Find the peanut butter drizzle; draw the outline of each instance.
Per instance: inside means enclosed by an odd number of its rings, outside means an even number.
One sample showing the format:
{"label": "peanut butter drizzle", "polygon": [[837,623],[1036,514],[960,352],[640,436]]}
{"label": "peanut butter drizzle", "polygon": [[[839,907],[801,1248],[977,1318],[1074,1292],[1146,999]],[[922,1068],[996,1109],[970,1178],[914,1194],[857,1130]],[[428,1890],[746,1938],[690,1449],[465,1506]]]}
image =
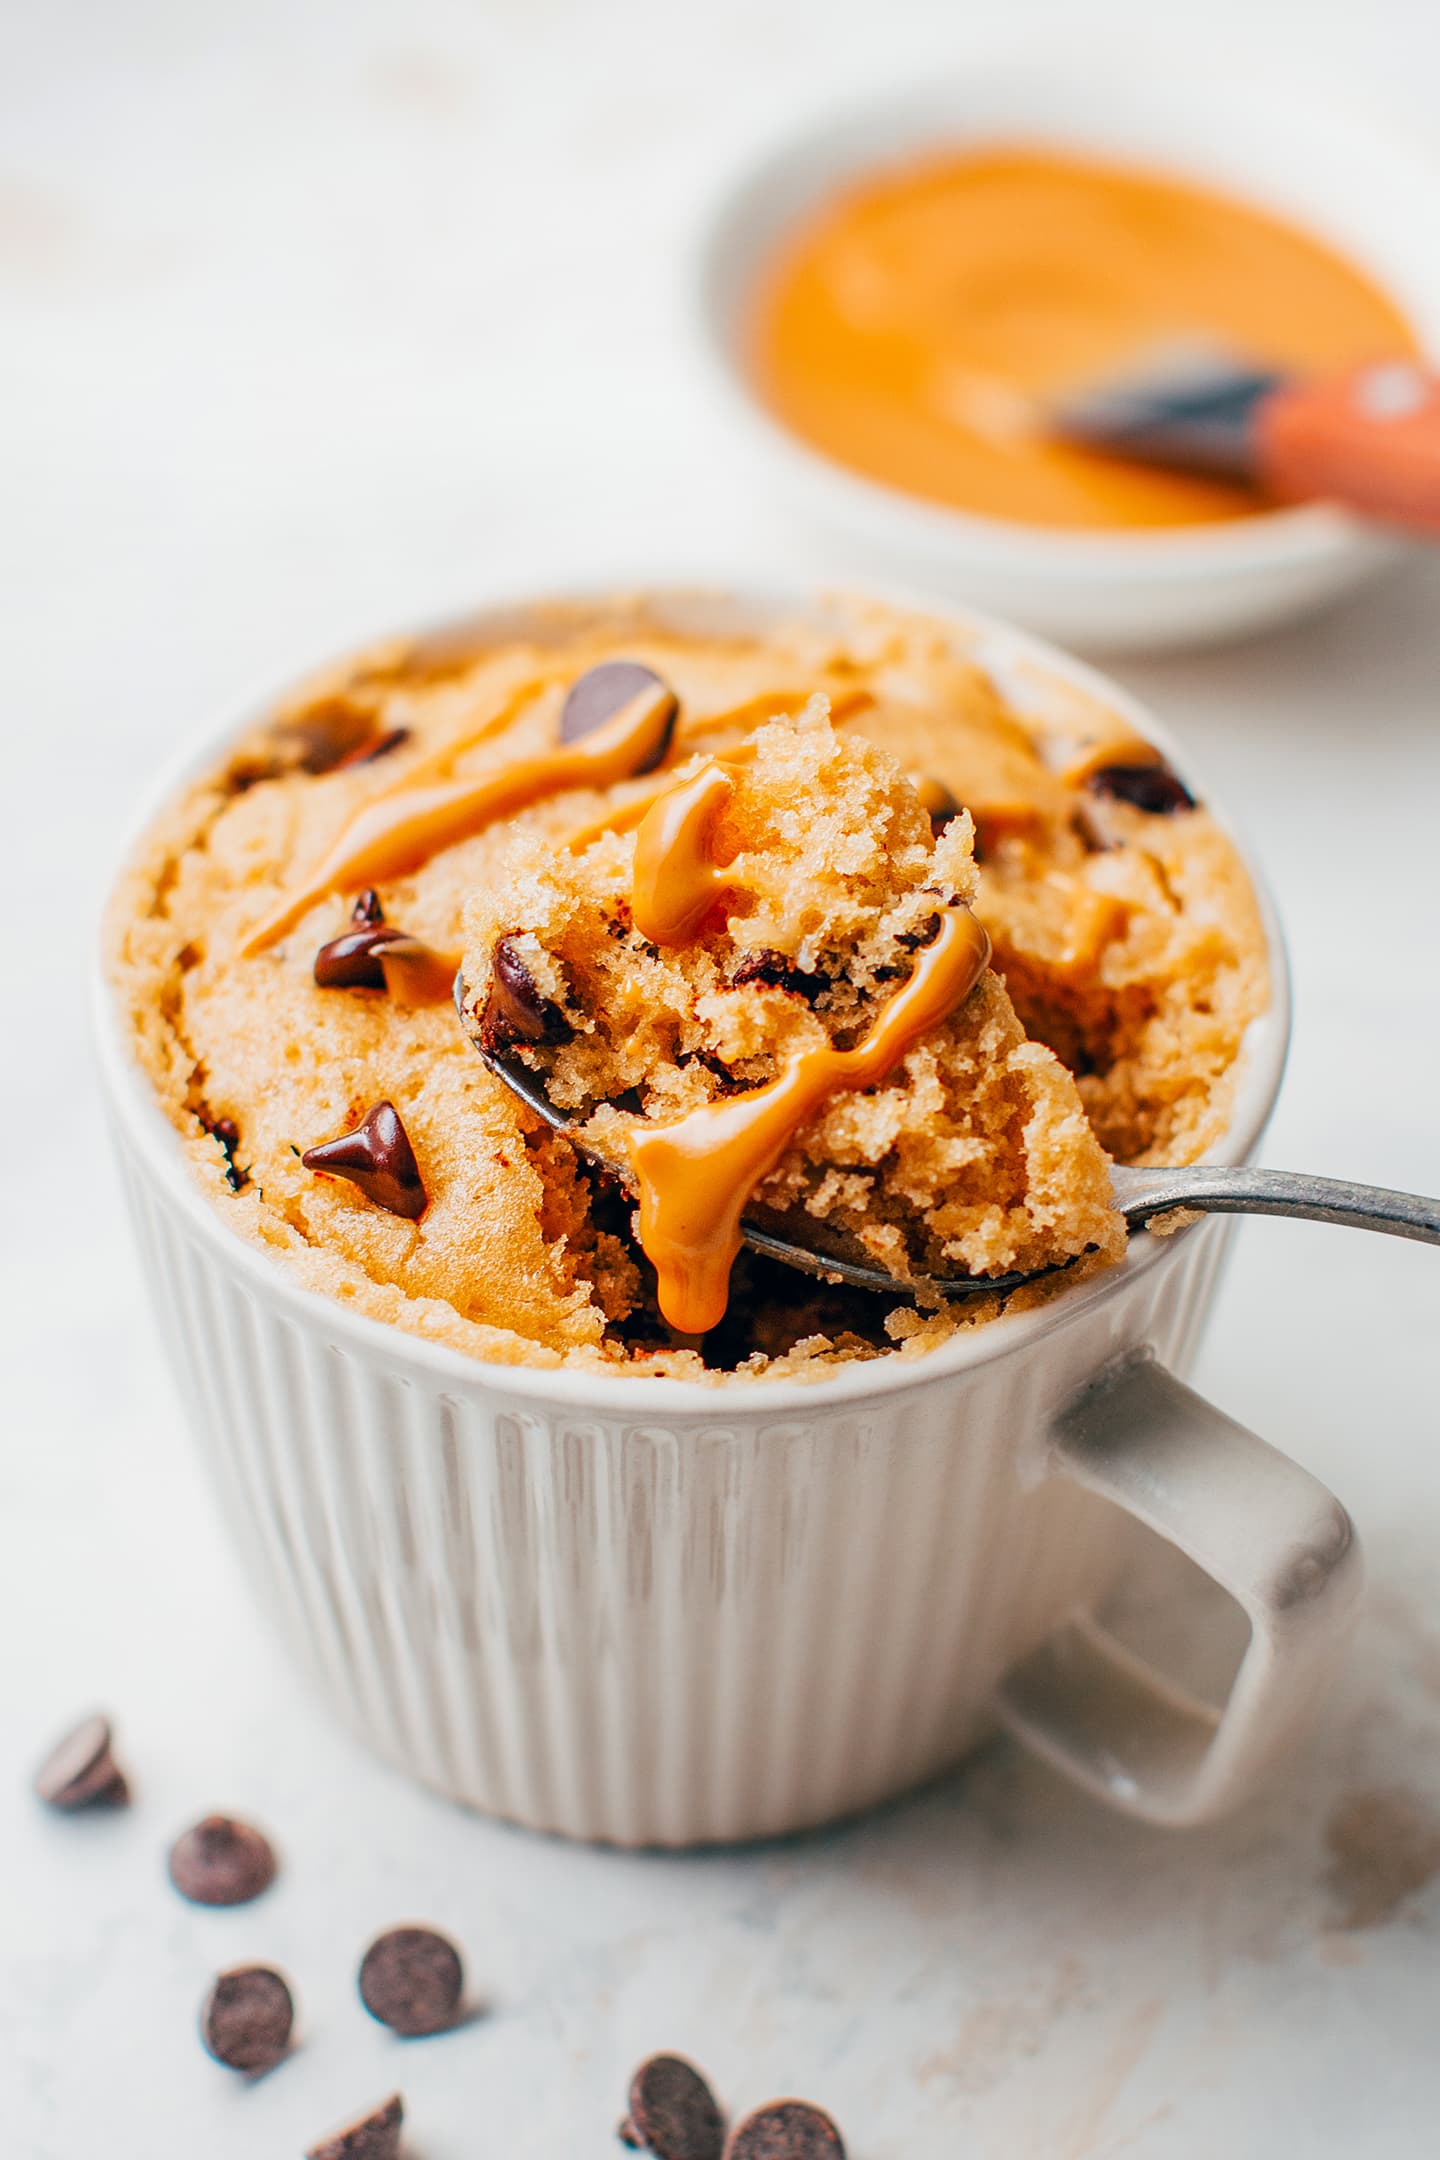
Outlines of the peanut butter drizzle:
{"label": "peanut butter drizzle", "polygon": [[[604,811],[597,819],[566,834],[561,844],[571,853],[581,853],[596,840],[607,835],[623,835],[642,823],[654,805],[676,788],[678,784],[673,773],[667,773],[655,784],[616,809]],[[725,748],[724,765],[730,769],[750,762],[756,753],[756,744],[752,741]]]}
{"label": "peanut butter drizzle", "polygon": [[906,777],[919,799],[923,809],[932,817],[951,811],[955,808],[955,799],[952,792],[945,784],[929,774],[917,771],[908,771]]}
{"label": "peanut butter drizzle", "polygon": [[736,704],[693,719],[689,732],[692,739],[701,739],[714,734],[736,732],[747,735],[768,721],[781,718],[796,719],[818,693],[826,699],[833,722],[848,718],[876,703],[873,693],[864,687],[835,683],[825,675],[818,675],[808,688],[768,691],[752,695]]}
{"label": "peanut butter drizzle", "polygon": [[1116,734],[1106,739],[1096,740],[1074,755],[1060,768],[1058,776],[1067,787],[1081,788],[1092,773],[1112,764],[1131,766],[1152,766],[1164,764],[1163,756],[1154,744],[1145,739],[1127,734]]}
{"label": "peanut butter drizzle", "polygon": [[718,899],[736,888],[731,871],[717,866],[712,851],[715,823],[734,793],[735,781],[720,763],[710,760],[689,779],[666,790],[646,813],[637,830],[632,883],[632,920],[643,937],[660,946],[689,943]]}
{"label": "peanut butter drizzle", "polygon": [[240,949],[246,957],[260,953],[293,928],[311,907],[332,892],[383,882],[416,869],[431,856],[477,832],[496,819],[570,788],[607,786],[634,773],[653,754],[674,706],[670,692],[658,682],[588,735],[547,753],[522,759],[481,774],[428,785],[403,780],[364,803],[305,881],[247,936]]}
{"label": "peanut butter drizzle", "polygon": [[581,853],[597,840],[609,835],[623,835],[641,823],[652,807],[674,784],[673,775],[667,774],[661,781],[618,808],[604,812],[596,819],[567,833],[560,843],[569,853]]}
{"label": "peanut butter drizzle", "polygon": [[444,744],[409,766],[405,776],[407,784],[416,785],[448,777],[455,762],[511,726],[533,699],[559,679],[558,675],[544,676],[535,675],[524,679],[506,695],[497,710],[475,728]]}
{"label": "peanut butter drizzle", "polygon": [[754,1189],[777,1163],[806,1119],[835,1089],[873,1087],[933,1028],[970,994],[989,960],[990,939],[969,910],[957,905],[941,910],[939,935],[918,956],[913,972],[856,1046],[845,1052],[824,1044],[794,1053],[776,1080],[758,1089],[704,1105],[674,1121],[632,1128],[627,1146],[640,1193],[640,1244],[657,1269],[660,1310],[672,1327],[697,1336],[717,1324],[727,1308],[729,1273],[742,1243],[741,1214]]}
{"label": "peanut butter drizzle", "polygon": [[391,1002],[401,1008],[448,1003],[453,995],[455,977],[462,955],[433,949],[416,940],[401,938],[380,947],[377,955]]}

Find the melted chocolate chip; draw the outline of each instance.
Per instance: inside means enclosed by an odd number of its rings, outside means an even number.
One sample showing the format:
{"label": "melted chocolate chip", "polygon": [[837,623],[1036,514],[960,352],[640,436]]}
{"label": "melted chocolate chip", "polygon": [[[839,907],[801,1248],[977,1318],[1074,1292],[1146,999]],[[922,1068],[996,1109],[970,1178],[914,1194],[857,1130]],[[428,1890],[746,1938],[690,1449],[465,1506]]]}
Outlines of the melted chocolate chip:
{"label": "melted chocolate chip", "polygon": [[1180,779],[1166,763],[1119,763],[1098,767],[1085,776],[1084,786],[1093,795],[1125,802],[1142,811],[1155,815],[1170,816],[1196,807],[1195,799]]}
{"label": "melted chocolate chip", "polygon": [[336,769],[348,769],[377,762],[412,739],[412,730],[404,726],[398,726],[383,732],[371,740],[360,742],[340,759]]}
{"label": "melted chocolate chip", "polygon": [[410,1140],[394,1105],[386,1098],[373,1105],[358,1129],[303,1151],[301,1164],[312,1170],[345,1178],[357,1185],[370,1201],[397,1216],[416,1221],[423,1213],[428,1200]]}
{"label": "melted chocolate chip", "polygon": [[201,1128],[218,1142],[224,1157],[224,1175],[233,1193],[240,1193],[249,1182],[249,1172],[237,1164],[236,1154],[241,1138],[238,1126],[229,1116],[216,1118],[202,1105],[197,1115]]}
{"label": "melted chocolate chip", "polygon": [[845,2160],[845,2148],[835,2123],[825,2112],[803,2101],[781,2100],[759,2107],[735,2127],[725,2148],[725,2160]]}
{"label": "melted chocolate chip", "polygon": [[362,750],[377,734],[372,712],[355,706],[341,695],[319,700],[305,710],[281,721],[273,732],[283,747],[293,748],[295,765],[314,777],[332,771]]}
{"label": "melted chocolate chip", "polygon": [[678,711],[678,700],[669,685],[654,671],[636,661],[618,660],[603,662],[585,672],[572,684],[560,711],[558,731],[561,743],[577,741],[614,718],[623,708],[644,695],[663,693],[663,701],[657,700],[655,746],[633,768],[638,775],[651,772],[661,764],[670,746]]}
{"label": "melted chocolate chip", "polygon": [[724,2139],[723,2117],[707,2082],[694,2066],[680,2057],[661,2053],[646,2060],[635,2072],[629,2092],[629,2115],[618,2132],[624,2142],[651,2152],[659,2160],[720,2160]]}
{"label": "melted chocolate chip", "polygon": [[386,989],[386,980],[380,957],[382,948],[405,940],[405,932],[381,921],[361,924],[322,946],[316,954],[313,966],[314,980],[319,987]]}
{"label": "melted chocolate chip", "polygon": [[913,952],[931,944],[940,933],[941,920],[938,914],[932,914],[911,930],[897,933],[895,942],[904,950]]}
{"label": "melted chocolate chip", "polygon": [[825,975],[800,969],[784,954],[767,948],[742,955],[731,973],[730,983],[733,988],[755,983],[777,987],[812,1002],[830,985]]}
{"label": "melted chocolate chip", "polygon": [[692,1058],[682,1056],[679,1060],[680,1069],[684,1069],[692,1063],[696,1063],[709,1072],[719,1084],[721,1093],[726,1095],[746,1091],[749,1083],[737,1077],[729,1067],[717,1056],[708,1052],[699,1052]]}
{"label": "melted chocolate chip", "polygon": [[180,1835],[170,1850],[168,1865],[171,1883],[191,1903],[224,1907],[247,1903],[262,1894],[274,1880],[277,1865],[274,1850],[262,1832],[244,1821],[216,1815],[204,1819]]}
{"label": "melted chocolate chip", "polygon": [[232,758],[222,775],[220,785],[226,796],[233,797],[241,796],[263,782],[281,777],[293,767],[293,763],[278,755],[267,757],[239,756]]}
{"label": "melted chocolate chip", "polygon": [[398,2160],[404,2112],[402,2096],[395,2094],[362,2116],[351,2121],[307,2149],[305,2160]]}
{"label": "melted chocolate chip", "polygon": [[98,1714],[89,1716],[57,1742],[35,1773],[34,1788],[42,1801],[61,1812],[73,1812],[95,1805],[124,1806],[130,1797],[127,1782],[113,1756],[111,1723],[105,1716]]}
{"label": "melted chocolate chip", "polygon": [[283,1976],[272,1968],[256,1965],[233,1969],[218,1976],[204,2001],[199,2018],[202,2043],[215,2060],[238,2071],[259,2074],[274,2068],[287,2053],[295,2021],[292,1993]]}
{"label": "melted chocolate chip", "polygon": [[351,912],[351,923],[358,926],[373,926],[385,922],[385,914],[377,892],[370,887],[358,895]]}
{"label": "melted chocolate chip", "polygon": [[515,938],[506,934],[493,947],[490,983],[481,1017],[479,1038],[481,1047],[492,1054],[509,1048],[519,1041],[534,1044],[557,1044],[567,1040],[572,1031],[562,1011],[540,992]]}

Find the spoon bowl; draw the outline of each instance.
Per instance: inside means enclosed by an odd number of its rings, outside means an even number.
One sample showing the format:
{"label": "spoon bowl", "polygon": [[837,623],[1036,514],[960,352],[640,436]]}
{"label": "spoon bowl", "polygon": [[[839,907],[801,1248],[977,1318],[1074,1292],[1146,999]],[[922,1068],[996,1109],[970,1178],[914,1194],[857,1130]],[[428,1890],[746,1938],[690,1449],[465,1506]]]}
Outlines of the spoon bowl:
{"label": "spoon bowl", "polygon": [[[1130,1230],[1142,1228],[1154,1217],[1179,1210],[1287,1216],[1368,1229],[1440,1245],[1440,1201],[1380,1187],[1249,1166],[1132,1166],[1112,1163],[1110,1175],[1113,1202]],[[925,1274],[918,1283],[901,1281],[871,1262],[795,1240],[749,1213],[741,1221],[745,1246],[799,1272],[894,1297],[913,1299],[921,1288],[948,1300],[1011,1292],[1028,1283],[1066,1272],[1069,1263],[1028,1273],[1022,1271],[986,1276]],[[585,1159],[633,1192],[635,1180],[630,1167],[604,1155],[577,1137],[578,1119],[552,1102],[542,1077],[517,1058],[485,1047],[476,1037],[466,1014],[462,974],[456,973],[453,996],[461,1024],[488,1069],[522,1103],[553,1130],[565,1136]]]}

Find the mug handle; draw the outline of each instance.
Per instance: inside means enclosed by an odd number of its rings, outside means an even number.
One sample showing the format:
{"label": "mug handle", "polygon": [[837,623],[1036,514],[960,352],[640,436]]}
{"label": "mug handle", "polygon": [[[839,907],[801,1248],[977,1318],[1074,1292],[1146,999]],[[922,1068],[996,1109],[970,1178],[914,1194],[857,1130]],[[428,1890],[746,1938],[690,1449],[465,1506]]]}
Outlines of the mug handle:
{"label": "mug handle", "polygon": [[1007,1676],[997,1704],[1001,1721],[1020,1742],[1104,1802],[1148,1821],[1177,1828],[1207,1821],[1235,1806],[1296,1736],[1350,1629],[1363,1572],[1353,1525],[1338,1501],[1311,1475],[1189,1389],[1146,1353],[1111,1370],[1061,1411],[1054,1427],[1048,1472],[1106,1498],[1177,1547],[1236,1601],[1250,1621],[1250,1639],[1225,1703],[1217,1708],[1176,1687],[1087,1616],[1072,1619]]}

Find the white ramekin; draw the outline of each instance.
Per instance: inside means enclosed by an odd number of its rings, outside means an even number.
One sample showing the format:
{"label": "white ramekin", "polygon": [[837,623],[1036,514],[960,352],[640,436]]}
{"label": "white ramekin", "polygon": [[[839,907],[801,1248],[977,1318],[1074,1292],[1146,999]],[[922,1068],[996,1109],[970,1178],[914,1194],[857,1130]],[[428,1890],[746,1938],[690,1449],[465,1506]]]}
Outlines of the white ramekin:
{"label": "white ramekin", "polygon": [[867,574],[915,579],[1089,650],[1142,650],[1230,637],[1320,606],[1395,559],[1401,544],[1325,505],[1285,509],[1236,523],[1140,534],[1054,532],[932,505],[860,475],[804,443],[773,416],[755,390],[744,354],[744,327],[757,278],[798,219],[856,175],[936,149],[1031,141],[1149,164],[1250,196],[1328,237],[1381,279],[1431,350],[1440,349],[1440,260],[1431,238],[1440,220],[1440,163],[1346,101],[1296,91],[1291,66],[1270,74],[1206,67],[1194,52],[1146,51],[1129,38],[1118,53],[1090,35],[1083,48],[978,64],[952,78],[889,96],[795,134],[738,176],[712,214],[699,245],[695,313],[700,345],[725,410],[763,472],[812,521],[843,536]]}
{"label": "white ramekin", "polygon": [[[104,1083],[145,1269],[187,1410],[258,1595],[300,1663],[359,1735],[414,1776],[465,1803],[543,1829],[631,1845],[748,1839],[822,1823],[903,1791],[960,1758],[998,1719],[1111,1802],[1157,1821],[1194,1822],[1234,1802],[1297,1727],[1345,1631],[1359,1577],[1349,1519],[1323,1487],[1183,1387],[1225,1237],[1214,1219],[1161,1239],[1136,1236],[1124,1264],[1026,1314],[1003,1317],[922,1359],[855,1366],[819,1383],[696,1384],[486,1365],[373,1321],[302,1287],[283,1265],[239,1236],[197,1182],[101,987],[98,1031]],[[1141,1521],[1184,1550],[1240,1602],[1251,1641],[1223,1709],[1189,1698],[1108,1638],[1093,1615],[1125,1575]],[[1100,696],[1173,751],[1147,714],[1092,672],[999,625],[954,618],[1019,701]],[[1275,1000],[1248,1040],[1232,1129],[1216,1160],[1244,1160],[1259,1137],[1279,1083],[1287,1032],[1285,957],[1267,905]],[[649,604],[673,623],[793,612],[814,597],[654,593]],[[514,606],[473,619],[481,630],[525,624]]]}

